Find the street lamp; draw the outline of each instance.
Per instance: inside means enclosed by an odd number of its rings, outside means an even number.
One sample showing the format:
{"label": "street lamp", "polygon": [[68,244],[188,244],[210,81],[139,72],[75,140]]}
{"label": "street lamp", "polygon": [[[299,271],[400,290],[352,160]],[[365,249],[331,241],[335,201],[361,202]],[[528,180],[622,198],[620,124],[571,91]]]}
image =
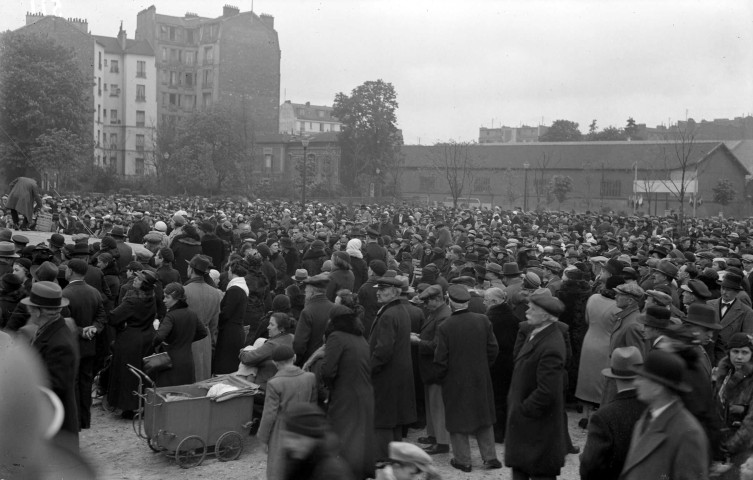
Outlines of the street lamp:
{"label": "street lamp", "polygon": [[379,187],[381,182],[380,181],[380,177],[381,169],[377,167],[375,170],[376,175],[375,184],[375,196],[378,197],[380,196],[380,189]]}
{"label": "street lamp", "polygon": [[303,153],[302,176],[302,194],[301,201],[302,211],[305,211],[306,199],[307,168],[307,150],[309,143],[309,138],[302,138],[301,143],[303,147]]}
{"label": "street lamp", "polygon": [[527,162],[526,161],[523,165],[524,169],[524,204],[523,209],[524,211],[528,211],[528,184],[527,180],[528,170],[530,166],[531,165]]}

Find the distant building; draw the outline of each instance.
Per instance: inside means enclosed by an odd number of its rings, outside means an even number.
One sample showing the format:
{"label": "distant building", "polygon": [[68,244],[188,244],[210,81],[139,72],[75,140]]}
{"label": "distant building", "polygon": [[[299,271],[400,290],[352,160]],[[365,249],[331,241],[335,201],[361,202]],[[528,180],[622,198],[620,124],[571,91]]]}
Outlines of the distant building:
{"label": "distant building", "polygon": [[[95,164],[101,166],[114,166],[120,175],[142,175],[150,172],[149,158],[152,150],[157,101],[155,85],[151,82],[156,76],[154,51],[147,42],[127,39],[121,27],[117,37],[96,36],[89,33],[86,19],[68,19],[40,14],[29,13],[26,17],[26,26],[16,30],[22,33],[46,35],[57,43],[72,50],[80,70],[92,85],[91,95],[85,99],[92,114],[91,124],[94,147],[93,155]],[[46,187],[48,181],[43,175],[42,182]]]}
{"label": "distant building", "polygon": [[208,108],[223,102],[232,109],[240,109],[245,118],[249,118],[255,132],[276,133],[279,127],[280,47],[272,16],[241,11],[236,7],[225,5],[221,17],[205,18],[189,12],[182,17],[158,14],[154,5],[138,13],[137,20],[136,39],[148,41],[155,51],[157,66],[157,75],[153,80],[157,88],[159,121],[176,120],[187,113]]}
{"label": "distant building", "polygon": [[297,135],[309,133],[336,132],[341,131],[341,124],[338,119],[332,116],[333,107],[325,106],[311,105],[309,101],[304,104],[292,103],[287,99],[280,107],[280,119],[279,132]]}
{"label": "distant building", "polygon": [[747,116],[745,117],[736,117],[733,119],[715,119],[711,121],[702,120],[698,123],[692,119],[685,121],[678,121],[676,128],[683,131],[689,128],[694,132],[696,140],[718,140],[722,141],[731,140],[749,140],[753,139],[753,116]]}
{"label": "distant building", "polygon": [[479,130],[479,144],[500,143],[533,143],[539,141],[539,137],[548,131],[548,127],[544,126],[530,127],[531,126],[511,127],[504,126],[497,128],[489,128],[481,127]]}

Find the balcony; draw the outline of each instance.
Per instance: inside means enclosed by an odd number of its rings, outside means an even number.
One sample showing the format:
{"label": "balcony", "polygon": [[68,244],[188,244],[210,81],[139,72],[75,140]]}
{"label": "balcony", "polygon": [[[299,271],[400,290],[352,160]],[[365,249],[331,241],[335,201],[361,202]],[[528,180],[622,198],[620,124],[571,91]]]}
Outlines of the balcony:
{"label": "balcony", "polygon": [[137,72],[136,77],[139,78],[146,78],[146,73],[143,71],[139,72]]}

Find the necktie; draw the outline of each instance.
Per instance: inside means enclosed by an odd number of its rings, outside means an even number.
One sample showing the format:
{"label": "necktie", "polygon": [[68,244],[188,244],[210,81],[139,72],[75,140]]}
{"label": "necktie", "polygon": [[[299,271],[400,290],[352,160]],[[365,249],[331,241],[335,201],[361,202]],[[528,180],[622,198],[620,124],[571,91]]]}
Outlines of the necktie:
{"label": "necktie", "polygon": [[643,417],[643,421],[641,429],[641,435],[645,434],[652,420],[651,411],[650,409],[647,409]]}

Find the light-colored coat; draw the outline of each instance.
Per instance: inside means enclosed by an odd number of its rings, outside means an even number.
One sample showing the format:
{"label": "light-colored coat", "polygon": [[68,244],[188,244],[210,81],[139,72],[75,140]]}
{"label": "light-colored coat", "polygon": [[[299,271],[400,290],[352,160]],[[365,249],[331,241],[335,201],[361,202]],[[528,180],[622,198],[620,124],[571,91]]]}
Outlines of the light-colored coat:
{"label": "light-colored coat", "polygon": [[708,478],[708,441],[701,425],[684,407],[678,399],[649,424],[644,433],[640,434],[646,421],[645,415],[637,422],[633,431],[630,448],[619,480],[669,479],[674,480],[702,480]]}
{"label": "light-colored coat", "polygon": [[577,398],[588,402],[599,403],[602,397],[605,377],[601,373],[602,369],[609,367],[610,351],[610,337],[615,314],[619,311],[614,300],[597,293],[591,296],[586,305],[586,321],[589,326],[583,342],[579,366],[578,380],[575,394]]}
{"label": "light-colored coat", "polygon": [[283,479],[284,463],[284,455],[280,440],[280,433],[283,423],[279,417],[283,414],[291,403],[305,402],[314,403],[316,399],[316,376],[310,372],[305,372],[298,367],[291,365],[279,370],[276,375],[267,382],[266,393],[262,417],[257,436],[260,441],[268,445],[267,470],[267,478],[271,480]]}
{"label": "light-colored coat", "polygon": [[188,281],[185,286],[186,301],[190,310],[194,312],[209,332],[208,336],[192,344],[192,349],[197,382],[211,377],[211,363],[213,348],[216,343],[218,332],[218,325],[222,293],[204,282],[203,278],[195,278]]}

